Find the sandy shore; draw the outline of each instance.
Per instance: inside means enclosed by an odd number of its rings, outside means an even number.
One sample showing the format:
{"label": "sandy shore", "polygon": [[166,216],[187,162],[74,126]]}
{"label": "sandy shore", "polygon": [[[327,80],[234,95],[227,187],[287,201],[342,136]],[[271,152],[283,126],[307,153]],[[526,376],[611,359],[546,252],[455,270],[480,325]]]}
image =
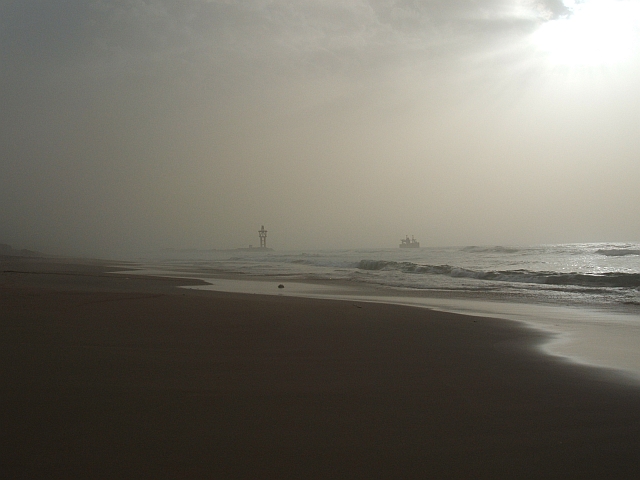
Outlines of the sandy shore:
{"label": "sandy shore", "polygon": [[74,477],[223,478],[640,478],[640,388],[617,383],[601,371],[564,363],[531,349],[543,335],[512,323],[401,306],[177,289],[185,280],[108,274],[113,264],[14,258],[0,258],[0,423],[2,470],[12,478]]}

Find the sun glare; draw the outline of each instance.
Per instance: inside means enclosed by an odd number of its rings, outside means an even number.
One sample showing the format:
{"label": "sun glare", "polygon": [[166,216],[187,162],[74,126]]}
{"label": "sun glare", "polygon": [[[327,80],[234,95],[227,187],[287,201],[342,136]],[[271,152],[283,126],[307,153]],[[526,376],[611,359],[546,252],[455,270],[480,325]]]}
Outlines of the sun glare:
{"label": "sun glare", "polygon": [[535,32],[533,39],[537,47],[548,55],[549,60],[554,64],[584,66],[597,66],[623,63],[631,57],[636,48],[640,21],[640,2],[628,0],[564,0],[564,4],[571,13],[565,17],[548,21]]}

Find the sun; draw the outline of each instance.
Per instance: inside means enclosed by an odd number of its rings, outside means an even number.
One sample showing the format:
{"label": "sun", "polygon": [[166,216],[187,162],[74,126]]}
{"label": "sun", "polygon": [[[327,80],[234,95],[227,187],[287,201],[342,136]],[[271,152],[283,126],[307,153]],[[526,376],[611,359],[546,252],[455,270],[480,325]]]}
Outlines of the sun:
{"label": "sun", "polygon": [[545,22],[533,35],[533,40],[538,49],[546,54],[550,62],[555,64],[575,66],[600,66],[624,63],[632,56],[637,47],[640,22],[640,2],[631,0],[565,0],[564,3],[570,13],[564,17]]}

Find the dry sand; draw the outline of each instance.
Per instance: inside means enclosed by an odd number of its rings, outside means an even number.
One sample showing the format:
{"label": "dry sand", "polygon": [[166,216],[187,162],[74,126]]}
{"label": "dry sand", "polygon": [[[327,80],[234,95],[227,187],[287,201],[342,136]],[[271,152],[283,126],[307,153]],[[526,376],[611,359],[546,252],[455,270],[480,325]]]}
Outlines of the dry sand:
{"label": "dry sand", "polygon": [[0,257],[0,461],[7,478],[403,478],[640,478],[640,388],[619,383],[604,371],[563,363],[532,348],[544,335],[509,322],[400,306],[176,289],[186,280],[114,275],[109,263]]}

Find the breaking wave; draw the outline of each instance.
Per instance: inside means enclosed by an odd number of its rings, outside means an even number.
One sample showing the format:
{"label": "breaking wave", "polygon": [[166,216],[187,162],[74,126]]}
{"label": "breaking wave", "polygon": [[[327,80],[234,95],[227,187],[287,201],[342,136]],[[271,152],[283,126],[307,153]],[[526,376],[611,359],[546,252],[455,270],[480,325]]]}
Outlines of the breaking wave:
{"label": "breaking wave", "polygon": [[618,272],[597,274],[546,272],[523,270],[489,271],[480,271],[444,265],[420,265],[410,262],[399,262],[379,260],[361,260],[356,267],[361,270],[376,271],[387,271],[394,270],[406,273],[420,274],[443,275],[459,278],[467,278],[480,280],[521,283],[529,283],[564,286],[624,288],[640,288],[640,273],[622,273]]}
{"label": "breaking wave", "polygon": [[315,265],[315,262],[311,260],[303,259],[295,259],[290,261],[290,263],[294,264],[307,265]]}
{"label": "breaking wave", "polygon": [[485,247],[473,246],[470,246],[460,249],[465,252],[478,253],[501,253],[499,254],[508,253],[517,253],[521,250],[516,248],[511,247],[497,246]]}
{"label": "breaking wave", "polygon": [[599,254],[607,256],[619,256],[636,255],[640,255],[640,250],[632,249],[626,249],[602,249],[596,250],[595,254]]}

